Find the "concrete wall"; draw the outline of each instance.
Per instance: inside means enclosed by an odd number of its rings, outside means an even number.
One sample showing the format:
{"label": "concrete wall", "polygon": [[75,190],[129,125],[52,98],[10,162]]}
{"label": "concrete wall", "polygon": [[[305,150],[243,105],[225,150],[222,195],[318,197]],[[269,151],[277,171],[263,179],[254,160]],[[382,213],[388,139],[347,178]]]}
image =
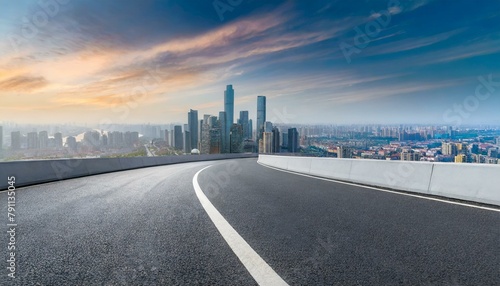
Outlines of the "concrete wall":
{"label": "concrete wall", "polygon": [[6,190],[8,186],[7,176],[15,176],[15,187],[19,187],[79,177],[146,167],[165,165],[188,162],[205,161],[229,159],[258,157],[256,154],[215,154],[213,155],[196,155],[174,156],[152,157],[112,158],[72,159],[50,160],[26,161],[0,162],[0,173],[2,177],[0,180],[0,190]]}
{"label": "concrete wall", "polygon": [[278,156],[270,155],[259,155],[259,162],[266,165],[282,169],[310,175],[380,187],[418,193],[434,195],[495,205],[500,206],[500,165],[471,164],[436,163],[370,160],[299,157]]}

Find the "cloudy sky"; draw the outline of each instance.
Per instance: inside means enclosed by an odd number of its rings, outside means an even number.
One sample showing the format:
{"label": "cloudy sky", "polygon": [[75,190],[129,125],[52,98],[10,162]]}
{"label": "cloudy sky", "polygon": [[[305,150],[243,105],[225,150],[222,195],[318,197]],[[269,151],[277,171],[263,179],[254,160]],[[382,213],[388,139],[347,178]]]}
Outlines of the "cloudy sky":
{"label": "cloudy sky", "polygon": [[446,0],[335,1],[185,0],[97,1],[69,0],[13,1],[1,0],[0,27],[0,120],[24,123],[157,123],[186,122],[189,108],[200,110],[198,114],[216,114],[223,109],[223,92],[227,84],[233,84],[235,91],[235,113],[247,109],[255,119],[257,95],[267,95],[268,119],[277,122],[308,123],[433,123],[450,125],[470,123],[499,124],[500,117],[500,1]]}

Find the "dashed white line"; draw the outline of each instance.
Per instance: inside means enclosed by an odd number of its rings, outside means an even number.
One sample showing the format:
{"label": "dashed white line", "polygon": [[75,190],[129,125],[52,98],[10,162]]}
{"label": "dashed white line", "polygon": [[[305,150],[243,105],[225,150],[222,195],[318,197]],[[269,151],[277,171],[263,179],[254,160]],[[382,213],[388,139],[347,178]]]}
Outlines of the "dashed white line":
{"label": "dashed white line", "polygon": [[198,182],[198,175],[204,170],[212,166],[207,166],[196,173],[193,179],[193,185],[197,196],[201,204],[220,233],[232,250],[259,285],[268,285],[272,286],[289,285],[256,253],[252,248],[237,232],[225,219],[213,205],[203,192]]}

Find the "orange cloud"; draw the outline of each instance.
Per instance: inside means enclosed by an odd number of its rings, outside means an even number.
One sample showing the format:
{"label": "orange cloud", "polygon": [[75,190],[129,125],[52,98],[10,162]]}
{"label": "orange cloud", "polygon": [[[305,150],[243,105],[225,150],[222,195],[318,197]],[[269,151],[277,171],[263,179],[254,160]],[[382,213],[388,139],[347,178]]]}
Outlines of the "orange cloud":
{"label": "orange cloud", "polygon": [[47,80],[41,76],[37,77],[29,76],[16,76],[0,82],[0,90],[5,91],[22,92],[26,92],[30,93],[48,85]]}

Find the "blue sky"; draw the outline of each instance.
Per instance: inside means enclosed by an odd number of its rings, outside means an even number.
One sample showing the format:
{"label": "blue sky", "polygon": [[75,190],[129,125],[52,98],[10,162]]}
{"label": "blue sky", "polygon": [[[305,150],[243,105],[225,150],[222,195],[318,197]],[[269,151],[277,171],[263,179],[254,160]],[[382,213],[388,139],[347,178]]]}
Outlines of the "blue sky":
{"label": "blue sky", "polygon": [[22,122],[139,123],[186,122],[189,108],[198,109],[200,114],[216,114],[223,109],[223,94],[226,84],[233,84],[235,91],[235,111],[249,110],[252,118],[256,116],[256,95],[267,95],[268,119],[281,123],[432,123],[448,125],[471,124],[498,124],[500,120],[500,1],[444,1],[432,0],[396,1],[260,1],[256,0],[184,1],[122,1],[42,0],[17,3],[4,0],[0,16],[0,64],[1,120]]}

